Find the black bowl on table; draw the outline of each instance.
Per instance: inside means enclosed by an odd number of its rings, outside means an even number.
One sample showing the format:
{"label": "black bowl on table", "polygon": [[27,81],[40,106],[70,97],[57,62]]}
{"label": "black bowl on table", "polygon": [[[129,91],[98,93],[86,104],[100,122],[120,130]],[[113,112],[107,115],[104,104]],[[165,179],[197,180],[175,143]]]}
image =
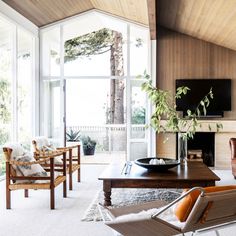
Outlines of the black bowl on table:
{"label": "black bowl on table", "polygon": [[[135,160],[135,164],[136,164],[149,170],[162,171],[166,171],[171,168],[175,167],[180,164],[180,161],[174,159],[164,158],[151,157],[149,158],[140,158]],[[165,164],[150,164],[151,159],[156,159],[160,160],[160,159],[164,160]]]}

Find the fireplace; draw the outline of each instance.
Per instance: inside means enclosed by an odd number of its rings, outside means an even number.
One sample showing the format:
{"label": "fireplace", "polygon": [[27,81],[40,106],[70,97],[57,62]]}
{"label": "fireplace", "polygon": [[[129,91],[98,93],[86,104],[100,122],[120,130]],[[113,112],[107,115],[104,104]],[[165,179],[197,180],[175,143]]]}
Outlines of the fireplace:
{"label": "fireplace", "polygon": [[[215,133],[213,132],[196,132],[193,139],[188,140],[187,143],[187,157],[188,161],[199,161],[205,163],[207,166],[212,167],[215,165]],[[177,155],[178,157],[178,152]]]}

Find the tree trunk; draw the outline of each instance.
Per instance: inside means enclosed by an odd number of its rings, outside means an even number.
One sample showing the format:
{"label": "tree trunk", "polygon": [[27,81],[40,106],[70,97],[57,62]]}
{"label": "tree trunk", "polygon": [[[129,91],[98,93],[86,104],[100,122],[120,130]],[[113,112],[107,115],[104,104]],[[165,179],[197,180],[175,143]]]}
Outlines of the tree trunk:
{"label": "tree trunk", "polygon": [[[110,123],[113,124],[123,124],[124,122],[124,80],[122,79],[112,79],[110,85]],[[124,66],[123,53],[122,42],[123,38],[121,33],[114,31],[113,32],[114,43],[111,47],[110,63],[111,69],[111,75],[114,76],[123,76],[124,74]]]}

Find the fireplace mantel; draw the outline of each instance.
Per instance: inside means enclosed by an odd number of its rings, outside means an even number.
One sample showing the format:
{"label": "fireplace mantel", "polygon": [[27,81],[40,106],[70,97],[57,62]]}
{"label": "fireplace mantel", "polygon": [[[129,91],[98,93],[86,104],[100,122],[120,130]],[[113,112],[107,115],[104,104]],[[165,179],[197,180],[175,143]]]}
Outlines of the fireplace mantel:
{"label": "fireplace mantel", "polygon": [[[198,123],[201,125],[197,127],[196,132],[218,132],[217,131],[216,124],[222,124],[223,126],[223,128],[218,131],[219,132],[236,132],[236,120],[215,120],[201,119],[203,120],[198,120]],[[164,120],[163,119],[161,123],[164,125],[167,122]],[[211,129],[209,129],[209,124],[211,127]],[[184,129],[181,131],[183,132],[186,130]]]}
{"label": "fireplace mantel", "polygon": [[[215,132],[215,168],[222,168],[227,169],[231,168],[230,163],[230,158],[229,139],[232,137],[236,137],[236,120],[227,120],[219,119],[213,120],[203,119],[198,122],[201,124],[201,127],[198,127],[196,132]],[[164,134],[157,134],[157,156],[166,157],[171,157],[176,158],[176,134],[172,132],[168,132]],[[217,122],[223,125],[223,128],[217,132],[216,126]],[[164,143],[167,137],[168,141]],[[211,130],[209,129],[209,125],[211,126]],[[164,120],[161,122],[165,122]]]}

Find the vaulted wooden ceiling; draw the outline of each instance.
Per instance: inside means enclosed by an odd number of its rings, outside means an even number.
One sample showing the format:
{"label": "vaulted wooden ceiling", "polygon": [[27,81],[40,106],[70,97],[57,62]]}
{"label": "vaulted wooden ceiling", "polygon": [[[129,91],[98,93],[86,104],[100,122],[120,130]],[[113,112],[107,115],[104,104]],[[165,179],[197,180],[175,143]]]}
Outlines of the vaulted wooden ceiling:
{"label": "vaulted wooden ceiling", "polygon": [[117,16],[148,26],[150,26],[150,31],[151,39],[156,39],[156,19],[155,4],[156,0],[2,0],[7,4],[24,16],[39,27],[41,27],[55,22],[78,14],[92,9],[97,9],[108,13]]}
{"label": "vaulted wooden ceiling", "polygon": [[157,7],[158,11],[157,15],[158,19],[157,20],[158,24],[167,28],[210,42],[235,50],[236,50],[236,0],[157,0]]}
{"label": "vaulted wooden ceiling", "polygon": [[[83,12],[93,9],[98,9],[105,12],[128,19],[132,21],[140,23],[149,26],[149,20],[155,20],[155,0],[2,0],[7,4],[13,8],[35,24],[40,27],[44,26],[49,24]],[[152,27],[156,26],[155,22],[151,22]],[[148,10],[151,11],[150,16],[148,16]]]}

